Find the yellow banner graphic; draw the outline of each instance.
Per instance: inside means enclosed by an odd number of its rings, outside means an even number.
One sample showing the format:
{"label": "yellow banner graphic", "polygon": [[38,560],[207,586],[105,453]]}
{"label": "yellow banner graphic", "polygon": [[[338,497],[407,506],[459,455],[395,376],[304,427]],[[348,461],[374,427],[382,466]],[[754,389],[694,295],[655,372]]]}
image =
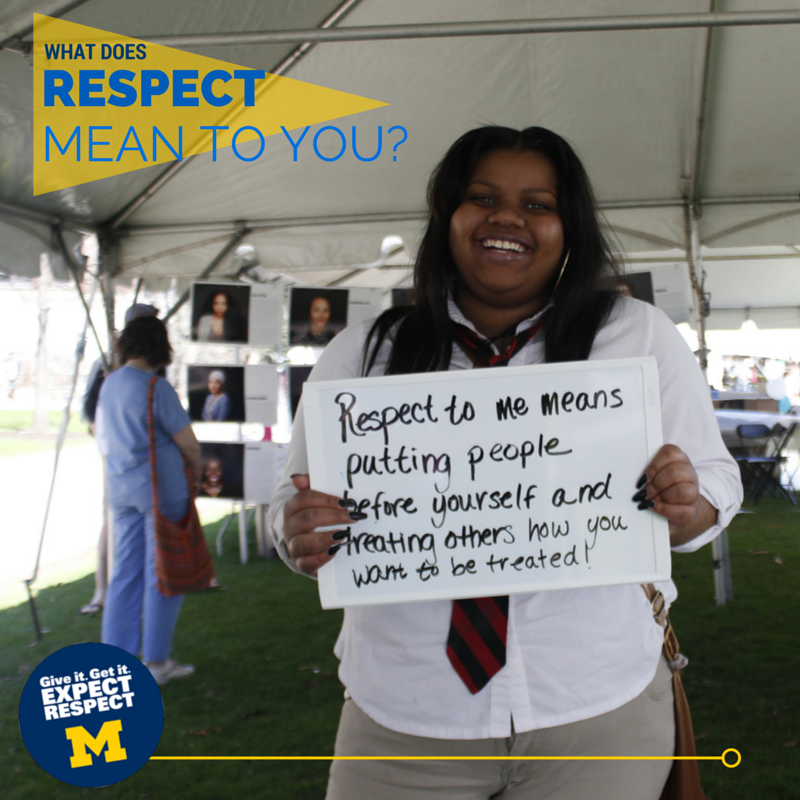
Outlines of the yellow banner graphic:
{"label": "yellow banner graphic", "polygon": [[37,195],[211,151],[215,161],[219,149],[232,147],[239,160],[254,161],[260,157],[267,136],[382,107],[386,103],[241,66],[34,13],[34,143],[33,190]]}

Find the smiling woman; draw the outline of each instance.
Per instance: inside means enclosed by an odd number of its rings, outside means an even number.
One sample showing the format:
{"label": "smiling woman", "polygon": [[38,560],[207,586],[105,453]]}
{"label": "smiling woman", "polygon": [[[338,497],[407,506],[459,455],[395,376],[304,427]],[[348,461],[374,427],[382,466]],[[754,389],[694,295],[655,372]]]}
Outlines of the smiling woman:
{"label": "smiling woman", "polygon": [[[327,800],[411,800],[442,795],[457,800],[536,797],[545,800],[577,800],[589,796],[659,799],[675,747],[671,670],[661,651],[665,636],[640,585],[617,585],[455,601],[442,600],[347,608],[337,648],[346,695],[335,752],[344,757],[404,756],[398,761],[335,760],[331,769]],[[546,129],[487,127],[468,132],[452,145],[432,175],[428,190],[429,219],[415,265],[415,304],[386,311],[372,324],[354,325],[331,342],[307,379],[312,382],[357,377],[647,356],[658,363],[663,442],[631,492],[631,514],[657,513],[668,519],[672,547],[692,551],[714,538],[734,515],[742,496],[738,470],[721,440],[706,385],[693,356],[672,323],[654,306],[599,288],[602,277],[616,274],[616,264],[602,232],[590,182],[575,152],[563,138]],[[368,507],[314,490],[309,481],[307,452],[320,444],[306,438],[300,401],[284,475],[270,505],[269,524],[282,558],[295,570],[312,576],[333,558],[347,558]],[[483,459],[520,459],[520,469],[549,470],[566,444],[542,434],[535,457],[535,427],[523,442],[500,442],[487,452],[469,451],[473,476]],[[389,421],[403,422],[403,408],[351,414],[352,427],[344,427],[353,405],[342,392],[342,436],[389,435]],[[612,385],[605,391],[543,396],[540,415],[578,412],[619,401]],[[507,529],[503,508],[514,502],[513,486],[473,497],[495,509],[483,546]],[[509,770],[502,757],[553,756],[641,756],[641,761],[518,762]],[[443,524],[445,511],[463,502],[440,487],[433,509],[443,537],[459,538]],[[597,499],[610,493],[609,478],[580,490]],[[668,605],[678,594],[669,581],[660,587]],[[534,499],[520,484],[515,495],[518,506]],[[391,428],[392,442],[402,447],[402,424]],[[526,569],[541,566],[533,550],[523,562]],[[609,530],[618,520],[595,520],[595,529]],[[387,495],[400,497],[399,486],[386,478]],[[355,458],[347,465],[352,475],[366,466]],[[390,476],[395,467],[387,461],[376,464]],[[486,376],[503,387],[503,371]],[[575,500],[555,495],[552,507]],[[368,574],[362,580],[399,577]],[[433,756],[462,760],[413,760]],[[437,569],[457,569],[441,560]]]}

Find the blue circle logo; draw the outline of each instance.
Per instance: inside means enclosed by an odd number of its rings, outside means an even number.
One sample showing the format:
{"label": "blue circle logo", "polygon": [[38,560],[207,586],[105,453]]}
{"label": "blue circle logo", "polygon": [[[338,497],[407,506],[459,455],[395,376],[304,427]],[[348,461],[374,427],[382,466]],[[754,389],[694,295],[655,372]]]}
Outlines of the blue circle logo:
{"label": "blue circle logo", "polygon": [[158,744],[163,730],[164,714],[163,702],[157,683],[149,671],[137,658],[113,645],[86,643],[66,647],[49,656],[32,672],[25,685],[19,705],[19,723],[24,742],[33,759],[50,775],[66,783],[83,787],[99,787],[121,782],[136,772],[150,759]]}

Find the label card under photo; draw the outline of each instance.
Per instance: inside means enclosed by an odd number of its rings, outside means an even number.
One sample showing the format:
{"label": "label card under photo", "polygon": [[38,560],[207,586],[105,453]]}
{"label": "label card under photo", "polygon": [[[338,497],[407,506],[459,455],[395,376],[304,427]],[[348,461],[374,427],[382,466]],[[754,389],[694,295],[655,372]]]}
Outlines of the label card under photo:
{"label": "label card under photo", "polygon": [[247,422],[260,422],[266,425],[273,425],[277,420],[279,378],[276,365],[248,365],[244,367],[245,379],[245,414]]}
{"label": "label card under photo", "polygon": [[277,486],[285,461],[286,449],[276,443],[268,441],[250,442],[245,444],[244,465],[244,493],[245,501],[249,503],[269,504]]}
{"label": "label card under photo", "polygon": [[377,316],[381,313],[381,304],[384,290],[375,288],[349,287],[348,310],[348,325],[352,326]]}
{"label": "label card under photo", "polygon": [[631,499],[638,479],[662,443],[658,375],[653,357],[305,383],[303,397],[311,485],[317,490],[352,499],[368,518],[352,524],[337,556],[318,572],[320,597],[323,608],[493,595],[665,580],[670,577],[668,522],[650,511],[639,511]]}
{"label": "label card under photo", "polygon": [[252,284],[251,289],[248,340],[251,345],[270,346],[278,346],[282,342],[283,308],[284,297],[282,288],[257,284]]}

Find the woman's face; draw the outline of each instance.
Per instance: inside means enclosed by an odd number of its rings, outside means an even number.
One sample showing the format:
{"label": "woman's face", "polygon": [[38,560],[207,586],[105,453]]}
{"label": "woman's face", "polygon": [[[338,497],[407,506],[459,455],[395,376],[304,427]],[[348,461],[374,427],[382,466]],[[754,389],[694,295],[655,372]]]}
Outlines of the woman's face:
{"label": "woman's face", "polygon": [[558,202],[558,176],[555,168],[547,158],[537,152],[498,150],[485,154],[478,162],[462,202],[451,218],[449,238],[450,249],[458,272],[458,299],[460,308],[468,315],[467,308],[475,315],[499,309],[510,310],[531,316],[546,305],[563,258],[564,236]]}
{"label": "woman's face", "polygon": [[204,477],[205,481],[208,485],[215,486],[222,482],[222,464],[220,460],[215,458],[207,460],[204,471]]}
{"label": "woman's face", "polygon": [[320,297],[314,299],[311,304],[309,314],[312,328],[322,331],[326,326],[331,316],[331,309],[329,301],[324,298]]}
{"label": "woman's face", "polygon": [[209,378],[208,383],[208,390],[210,393],[215,395],[220,393],[222,391],[223,383],[218,377],[214,376]]}
{"label": "woman's face", "polygon": [[228,300],[226,294],[216,294],[213,299],[212,307],[214,315],[218,317],[223,317],[228,309]]}

